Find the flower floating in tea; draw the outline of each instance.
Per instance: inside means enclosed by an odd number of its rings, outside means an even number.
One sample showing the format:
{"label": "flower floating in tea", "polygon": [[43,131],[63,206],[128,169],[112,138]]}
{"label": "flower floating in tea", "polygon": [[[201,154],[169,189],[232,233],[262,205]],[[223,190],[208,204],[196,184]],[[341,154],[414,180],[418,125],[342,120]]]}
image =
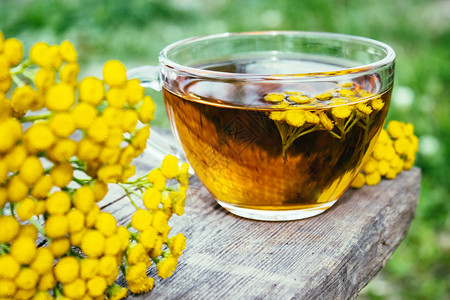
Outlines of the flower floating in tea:
{"label": "flower floating in tea", "polygon": [[[114,284],[121,270],[132,293],[141,293],[152,290],[154,279],[147,276],[147,270],[153,263],[160,278],[171,276],[185,247],[185,237],[181,232],[169,238],[170,228],[168,222],[173,214],[183,215],[189,175],[187,163],[180,167],[177,159],[170,155],[166,156],[160,167],[141,177],[130,179],[136,171],[132,161],[144,151],[150,132],[149,122],[154,118],[155,107],[152,99],[146,95],[138,80],[127,79],[125,66],[117,60],[108,61],[103,67],[103,78],[87,77],[78,82],[79,67],[75,48],[68,40],[56,46],[40,42],[31,47],[30,58],[21,63],[23,55],[22,42],[13,38],[7,39],[0,33],[0,298],[36,299],[69,298],[101,298],[120,299],[126,297],[128,290]],[[119,226],[114,215],[100,210],[99,202],[105,197],[112,182],[122,187],[136,210],[129,226]]]}
{"label": "flower floating in tea", "polygon": [[321,130],[326,131],[334,137],[338,139],[345,140],[346,136],[352,129],[355,125],[364,129],[365,133],[362,142],[364,143],[367,138],[367,133],[376,115],[384,107],[384,100],[378,95],[374,95],[364,90],[355,84],[349,83],[337,85],[335,89],[314,95],[307,95],[301,92],[289,91],[282,93],[270,93],[264,97],[264,101],[276,102],[276,105],[272,106],[275,110],[269,113],[269,117],[274,121],[280,133],[282,144],[282,154],[285,160],[287,160],[287,151],[298,138],[312,132]]}

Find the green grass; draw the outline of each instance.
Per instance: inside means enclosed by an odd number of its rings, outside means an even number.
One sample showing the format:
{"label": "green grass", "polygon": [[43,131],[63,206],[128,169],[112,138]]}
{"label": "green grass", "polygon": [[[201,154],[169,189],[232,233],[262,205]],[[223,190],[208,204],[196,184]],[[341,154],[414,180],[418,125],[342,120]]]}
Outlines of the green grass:
{"label": "green grass", "polygon": [[[390,0],[368,1],[347,0],[335,1],[317,0],[313,1],[223,0],[217,1],[197,0],[185,1],[181,0],[77,1],[50,0],[46,1],[14,0],[1,0],[0,5],[0,28],[6,37],[17,37],[25,42],[25,48],[29,49],[34,42],[43,41],[58,43],[66,39],[72,40],[78,50],[83,73],[97,73],[108,59],[120,59],[129,68],[149,64],[156,65],[159,51],[169,43],[183,38],[227,31],[284,30],[328,31],[360,35],[384,41],[395,49],[397,56],[394,94],[388,118],[413,123],[421,142],[416,164],[422,169],[423,177],[421,195],[416,217],[405,240],[395,253],[392,259],[377,277],[362,293],[360,298],[369,299],[450,299],[450,222],[449,218],[450,204],[449,160],[450,154],[450,98],[448,90],[450,83],[450,5],[448,1],[434,1],[416,0],[394,1]],[[150,92],[159,105],[154,125],[167,127],[168,123],[159,93]]]}

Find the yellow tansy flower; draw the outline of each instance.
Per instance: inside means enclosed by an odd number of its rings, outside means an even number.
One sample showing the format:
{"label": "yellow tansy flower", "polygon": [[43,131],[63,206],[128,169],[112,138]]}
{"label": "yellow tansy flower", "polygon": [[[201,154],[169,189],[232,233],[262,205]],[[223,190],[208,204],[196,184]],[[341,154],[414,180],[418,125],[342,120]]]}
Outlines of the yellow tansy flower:
{"label": "yellow tansy flower", "polygon": [[145,96],[143,99],[142,103],[138,109],[139,120],[144,124],[149,122],[153,120],[154,118],[155,108],[155,104],[153,100],[150,96]]}
{"label": "yellow tansy flower", "polygon": [[111,87],[106,94],[106,98],[108,102],[108,104],[112,107],[123,108],[127,102],[127,96],[126,92],[123,88],[119,87]]}
{"label": "yellow tansy flower", "polygon": [[63,283],[67,283],[72,282],[79,276],[80,265],[78,261],[75,257],[71,256],[68,256],[61,258],[57,263],[54,268],[54,272],[56,279]]}
{"label": "yellow tansy flower", "polygon": [[88,214],[95,205],[95,196],[94,192],[90,186],[85,185],[80,188],[77,189],[74,194],[73,199],[74,206],[79,210],[85,214]]}
{"label": "yellow tansy flower", "polygon": [[185,248],[186,244],[186,239],[183,233],[179,233],[173,237],[169,239],[168,243],[169,249],[170,249],[173,256],[177,257],[181,255]]}
{"label": "yellow tansy flower", "polygon": [[52,239],[55,239],[63,237],[68,233],[69,229],[69,225],[68,218],[64,215],[51,215],[46,221],[44,226],[45,232],[48,237]]}
{"label": "yellow tansy flower", "polygon": [[176,258],[171,256],[168,257],[163,259],[157,263],[157,266],[158,276],[162,278],[166,278],[171,276],[175,270],[176,267],[178,262]]}
{"label": "yellow tansy flower", "polygon": [[134,106],[140,102],[144,97],[144,93],[145,89],[141,85],[140,81],[137,79],[132,79],[127,81],[126,82],[126,87],[125,87],[127,95],[127,101],[130,105]]}
{"label": "yellow tansy flower", "polygon": [[377,184],[381,181],[381,177],[380,173],[377,172],[379,171],[375,171],[369,174],[366,174],[366,184],[369,185],[375,185]]}
{"label": "yellow tansy flower", "polygon": [[66,40],[62,42],[59,48],[62,59],[67,62],[76,62],[77,60],[77,53],[75,48],[71,42],[67,40]]}
{"label": "yellow tansy flower", "polygon": [[108,125],[102,117],[96,117],[92,122],[87,129],[87,133],[90,138],[95,141],[99,143],[104,142],[108,138],[109,132],[109,127]]}
{"label": "yellow tansy flower", "polygon": [[340,119],[344,119],[350,116],[352,109],[347,105],[340,105],[342,106],[333,107],[331,110],[332,115],[337,118]]}
{"label": "yellow tansy flower", "polygon": [[80,277],[85,280],[88,279],[92,278],[98,274],[98,272],[99,260],[95,258],[83,258],[80,262]]}
{"label": "yellow tansy flower", "polygon": [[372,112],[372,108],[367,105],[367,103],[358,103],[356,106],[356,107],[358,110],[359,111],[366,115],[370,115]]}
{"label": "yellow tansy flower", "polygon": [[323,101],[331,99],[333,97],[332,94],[333,93],[327,92],[324,93],[315,95],[315,98],[318,100]]}
{"label": "yellow tansy flower", "polygon": [[95,228],[100,232],[106,237],[109,237],[116,233],[117,226],[117,222],[114,216],[111,214],[107,212],[101,212],[98,217],[95,224]]}
{"label": "yellow tansy flower", "polygon": [[96,202],[100,201],[101,200],[105,197],[108,192],[108,185],[104,183],[99,181],[95,181],[95,182],[92,186],[92,187],[95,197]]}
{"label": "yellow tansy flower", "polygon": [[79,90],[79,97],[81,101],[88,103],[92,105],[96,106],[104,99],[105,95],[105,91],[103,83],[101,80],[95,77],[87,77],[82,79],[80,83]]}
{"label": "yellow tansy flower", "polygon": [[35,213],[35,200],[32,199],[28,197],[19,202],[17,207],[16,210],[17,215],[22,221],[26,221],[33,217]]}
{"label": "yellow tansy flower", "polygon": [[303,126],[304,125],[306,121],[305,119],[304,112],[301,110],[290,110],[286,112],[286,114],[285,119],[288,124],[292,126],[299,127]]}
{"label": "yellow tansy flower", "polygon": [[15,282],[18,288],[22,289],[27,290],[34,288],[37,284],[39,278],[39,274],[35,271],[33,269],[29,268],[26,267],[21,269],[15,280]]}
{"label": "yellow tansy flower", "polygon": [[98,158],[100,153],[101,148],[99,144],[93,140],[89,138],[83,138],[78,144],[77,151],[77,155],[81,160],[88,161],[92,161]]}
{"label": "yellow tansy flower", "polygon": [[103,294],[107,287],[107,283],[105,279],[104,278],[99,276],[95,276],[87,281],[86,286],[87,284],[87,293],[92,297],[96,297],[103,296]]}
{"label": "yellow tansy flower", "polygon": [[143,195],[143,203],[146,208],[150,210],[153,210],[157,208],[160,203],[161,199],[161,195],[162,196],[160,191],[154,187],[147,188]]}
{"label": "yellow tansy flower", "polygon": [[71,113],[66,112],[60,112],[56,113],[51,117],[49,121],[49,125],[51,129],[56,136],[63,137],[68,137],[75,132],[76,128],[76,125]]}
{"label": "yellow tansy flower", "polygon": [[55,71],[48,69],[44,68],[40,68],[37,72],[35,76],[34,80],[36,87],[39,91],[46,92],[50,86],[51,87],[55,82],[55,80],[56,76]]}
{"label": "yellow tansy flower", "polygon": [[3,52],[2,54],[6,57],[9,62],[10,66],[14,66],[18,65],[21,61],[23,57],[23,46],[22,42],[15,38],[7,38],[3,43]]}
{"label": "yellow tansy flower", "polygon": [[56,191],[46,200],[46,204],[47,212],[51,215],[62,215],[66,213],[70,210],[71,206],[71,197],[67,192],[63,191]]}
{"label": "yellow tansy flower", "polygon": [[18,262],[9,254],[4,254],[0,256],[0,264],[3,268],[0,268],[0,278],[5,279],[14,279],[19,272],[21,267],[20,266]]}
{"label": "yellow tansy flower", "polygon": [[301,104],[305,104],[309,103],[313,101],[314,100],[309,97],[304,95],[290,95],[289,98],[289,100],[295,103]]}
{"label": "yellow tansy flower", "polygon": [[12,241],[10,249],[10,253],[13,258],[20,264],[26,265],[30,264],[33,260],[35,256],[37,250],[35,240],[29,237],[21,236]]}
{"label": "yellow tansy flower", "polygon": [[178,174],[179,170],[178,162],[178,158],[170,154],[166,155],[162,162],[161,169],[161,171],[164,177],[169,178],[167,179],[173,178]]}
{"label": "yellow tansy flower", "polygon": [[2,215],[4,216],[0,216],[0,228],[3,230],[0,230],[0,243],[8,243],[12,241],[16,236],[18,234],[20,225],[18,221],[12,216],[6,216]]}
{"label": "yellow tansy flower", "polygon": [[51,58],[49,54],[49,50],[50,46],[47,43],[43,42],[36,42],[32,47],[30,51],[30,59],[37,65],[41,67],[50,67],[50,62]]}
{"label": "yellow tansy flower", "polygon": [[384,105],[384,101],[379,97],[377,98],[373,100],[372,100],[371,104],[372,108],[376,111],[378,111],[382,109]]}
{"label": "yellow tansy flower", "polygon": [[133,132],[135,129],[139,117],[137,112],[135,110],[129,109],[125,109],[127,110],[124,110],[119,121],[119,124],[121,128],[122,128],[124,132]]}
{"label": "yellow tansy flower", "polygon": [[105,247],[105,239],[104,235],[100,232],[96,230],[89,230],[84,236],[81,243],[81,249],[87,256],[92,258],[96,258],[100,256],[104,253]]}
{"label": "yellow tansy flower", "polygon": [[67,217],[69,222],[69,232],[72,233],[77,232],[83,229],[84,227],[85,220],[85,216],[80,210],[76,209],[72,209],[67,213]]}
{"label": "yellow tansy flower", "polygon": [[24,136],[24,144],[27,149],[30,153],[34,153],[46,150],[50,148],[55,141],[55,137],[53,133],[49,127],[47,123],[42,122],[33,124],[25,133]]}
{"label": "yellow tansy flower", "polygon": [[36,198],[39,199],[45,198],[48,194],[53,186],[53,183],[51,178],[48,174],[39,178],[34,185],[31,191],[31,195]]}
{"label": "yellow tansy flower", "polygon": [[150,226],[146,228],[139,234],[139,240],[140,244],[142,244],[147,251],[149,251],[154,247],[158,234],[157,230],[153,227]]}
{"label": "yellow tansy flower", "polygon": [[34,111],[42,109],[44,104],[43,98],[29,85],[23,85],[23,86],[15,88],[11,96],[11,106],[16,113],[20,115],[24,115],[29,109]]}
{"label": "yellow tansy flower", "polygon": [[53,266],[54,257],[52,253],[49,248],[45,247],[39,247],[37,250],[36,255],[33,261],[30,265],[30,269],[31,268],[39,274],[43,274],[48,272],[52,270]]}
{"label": "yellow tansy flower", "polygon": [[143,245],[139,243],[138,243],[130,245],[127,251],[127,261],[129,265],[137,265],[140,263],[144,263],[146,267],[150,265],[150,259],[148,254]]}
{"label": "yellow tansy flower", "polygon": [[19,176],[26,184],[31,185],[37,181],[43,174],[44,173],[44,169],[41,162],[39,158],[35,156],[29,156],[24,159],[24,160],[19,170]]}
{"label": "yellow tansy flower", "polygon": [[47,154],[48,158],[55,162],[62,162],[67,161],[73,156],[74,156],[77,150],[77,142],[69,138],[64,138],[62,139],[58,139],[52,146],[48,151]]}
{"label": "yellow tansy flower", "polygon": [[132,217],[131,224],[136,230],[141,231],[150,226],[151,226],[152,220],[152,214],[150,213],[146,210],[142,209],[138,209],[133,215]]}
{"label": "yellow tansy flower", "polygon": [[72,86],[68,84],[63,82],[63,83],[56,84],[50,87],[46,94],[46,106],[49,110],[56,111],[64,111],[69,109],[74,104],[76,99],[75,92]]}
{"label": "yellow tansy flower", "polygon": [[46,291],[51,289],[55,286],[56,282],[52,271],[49,271],[41,276],[39,281],[38,288],[41,291]]}
{"label": "yellow tansy flower", "polygon": [[110,86],[118,86],[122,85],[126,82],[127,78],[126,75],[126,69],[125,67],[120,61],[116,60],[108,60],[110,61],[106,62],[103,68],[103,76],[105,83],[109,85]]}
{"label": "yellow tansy flower", "polygon": [[8,279],[4,279],[0,281],[0,297],[8,299],[12,299],[16,292],[16,288],[17,289],[15,284],[12,280]]}
{"label": "yellow tansy flower", "polygon": [[70,240],[67,238],[59,238],[51,241],[49,247],[50,250],[55,257],[60,257],[66,254],[69,250],[71,246]]}
{"label": "yellow tansy flower", "polygon": [[320,123],[325,129],[326,130],[332,130],[334,126],[334,123],[330,119],[325,112],[319,112],[318,116],[319,116]]}
{"label": "yellow tansy flower", "polygon": [[17,119],[9,118],[0,122],[0,153],[8,152],[16,143],[19,139],[22,133],[22,129],[21,124]]}
{"label": "yellow tansy flower", "polygon": [[393,120],[388,123],[387,130],[389,134],[392,138],[397,139],[403,136],[404,136],[403,127],[403,123],[400,122],[395,120]]}
{"label": "yellow tansy flower", "polygon": [[113,164],[115,165],[108,165],[104,166],[99,169],[97,174],[98,176],[98,180],[105,183],[113,183],[117,182],[121,179],[122,173],[122,166],[117,164]]}
{"label": "yellow tansy flower", "polygon": [[284,100],[284,94],[282,93],[268,93],[264,98],[265,101],[272,102],[280,102]]}
{"label": "yellow tansy flower", "polygon": [[23,199],[28,195],[29,187],[19,176],[13,176],[9,181],[7,187],[7,192],[9,201],[13,202],[17,202],[22,200]]}
{"label": "yellow tansy flower", "polygon": [[61,82],[68,83],[66,84],[72,85],[76,83],[77,81],[77,77],[80,71],[79,64],[75,62],[65,64],[61,69],[60,72],[60,78]]}

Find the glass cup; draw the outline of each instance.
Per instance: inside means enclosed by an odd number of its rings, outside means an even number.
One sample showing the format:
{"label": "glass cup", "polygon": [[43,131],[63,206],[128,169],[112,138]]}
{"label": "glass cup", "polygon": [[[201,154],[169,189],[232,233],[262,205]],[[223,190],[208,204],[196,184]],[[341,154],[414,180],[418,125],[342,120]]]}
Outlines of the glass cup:
{"label": "glass cup", "polygon": [[157,89],[161,88],[172,129],[196,175],[221,206],[236,215],[257,220],[290,220],[307,218],[321,213],[331,207],[349,186],[368,158],[386,119],[393,84],[395,54],[391,47],[381,42],[361,37],[329,33],[280,31],[268,32],[228,33],[188,39],[170,45],[161,51],[159,68],[143,67],[134,71],[133,76],[141,79],[143,84]]}

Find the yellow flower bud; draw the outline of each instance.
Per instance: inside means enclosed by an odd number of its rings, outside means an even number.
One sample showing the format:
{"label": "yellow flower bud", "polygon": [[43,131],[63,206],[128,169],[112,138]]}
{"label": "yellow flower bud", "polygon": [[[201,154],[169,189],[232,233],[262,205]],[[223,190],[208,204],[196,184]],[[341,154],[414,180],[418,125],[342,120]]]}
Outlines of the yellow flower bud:
{"label": "yellow flower bud", "polygon": [[67,238],[59,238],[51,241],[49,247],[50,250],[55,257],[60,257],[68,253],[69,250],[71,245],[70,244],[70,240]]}
{"label": "yellow flower bud", "polygon": [[9,254],[4,254],[0,256],[0,264],[3,268],[0,268],[0,278],[5,279],[14,279],[19,272],[20,270],[20,265],[14,258],[14,257]]}
{"label": "yellow flower bud", "polygon": [[59,260],[54,268],[54,272],[56,279],[63,283],[68,283],[72,282],[77,278],[79,277],[80,264],[76,258],[72,256],[68,256],[64,257]]}
{"label": "yellow flower bud", "polygon": [[152,214],[150,213],[146,210],[142,209],[138,209],[133,215],[132,217],[131,224],[136,230],[141,231],[150,226],[151,226],[152,218]]}
{"label": "yellow flower bud", "polygon": [[30,268],[22,268],[16,278],[15,281],[16,286],[20,289],[28,290],[29,289],[35,288],[38,282],[39,276],[37,272]]}
{"label": "yellow flower bud", "polygon": [[0,243],[8,243],[12,241],[15,238],[19,231],[20,225],[18,221],[12,216],[6,216],[2,215],[4,216],[0,216]]}
{"label": "yellow flower bud", "polygon": [[77,53],[75,48],[71,42],[67,40],[66,40],[62,42],[59,48],[62,59],[67,62],[76,62],[77,60]]}
{"label": "yellow flower bud", "polygon": [[0,153],[8,152],[12,148],[13,148],[21,136],[22,132],[22,128],[20,123],[17,119],[9,118],[5,120],[0,120]]}
{"label": "yellow flower bud", "polygon": [[43,174],[44,173],[44,169],[41,162],[39,158],[35,156],[29,156],[23,161],[22,165],[19,170],[19,176],[26,184],[31,185],[37,181]]}
{"label": "yellow flower bud", "polygon": [[66,213],[70,210],[71,206],[71,197],[67,192],[63,191],[56,191],[46,200],[46,204],[47,212],[51,215],[62,215]]}
{"label": "yellow flower bud", "polygon": [[179,171],[178,160],[179,159],[174,156],[169,154],[170,155],[166,155],[162,162],[161,169],[162,174],[167,178],[173,178],[177,175]]}
{"label": "yellow flower bud", "polygon": [[162,190],[165,188],[166,184],[166,179],[162,173],[163,172],[159,169],[154,169],[148,173],[147,178],[148,181],[153,184],[153,187],[158,190]]}
{"label": "yellow flower bud", "polygon": [[37,272],[37,274],[43,274],[48,272],[52,270],[53,266],[54,257],[50,249],[46,247],[41,247],[37,249],[36,255],[33,261],[30,266],[33,270]]}
{"label": "yellow flower bud", "polygon": [[47,154],[48,158],[55,162],[61,162],[68,161],[71,157],[75,155],[77,150],[77,142],[69,138],[64,138],[62,139],[58,139],[52,146],[48,151]]}
{"label": "yellow flower bud", "polygon": [[61,188],[67,186],[72,181],[73,175],[73,167],[70,162],[63,162],[53,166],[50,172],[50,175],[52,179],[53,184]]}
{"label": "yellow flower bud", "polygon": [[56,282],[55,277],[54,279],[53,271],[50,271],[46,273],[42,275],[41,274],[40,280],[38,285],[38,289],[41,291],[46,291],[51,289],[55,286]]}
{"label": "yellow flower bud", "polygon": [[149,226],[150,227],[146,227],[139,235],[139,243],[143,245],[147,252],[148,251],[149,251],[154,247],[158,234],[157,230],[153,227]]}
{"label": "yellow flower bud", "polygon": [[31,198],[28,197],[23,200],[19,202],[17,208],[16,207],[16,212],[18,216],[22,221],[26,221],[30,219],[35,213],[35,200]]}
{"label": "yellow flower bud", "polygon": [[105,243],[105,237],[99,231],[95,230],[89,230],[85,235],[81,243],[81,249],[87,256],[92,258],[96,258],[100,256],[104,253]]}
{"label": "yellow flower bud", "polygon": [[31,191],[31,195],[36,198],[38,199],[42,199],[46,197],[50,191],[53,186],[53,183],[51,178],[48,174],[39,178],[34,185]]}
{"label": "yellow flower bud", "polygon": [[53,133],[57,136],[66,138],[68,137],[75,132],[76,128],[76,125],[74,120],[73,119],[71,114],[66,112],[59,112],[54,114],[51,118],[49,122],[49,125]]}
{"label": "yellow flower bud", "polygon": [[10,299],[15,295],[16,291],[16,286],[12,280],[8,279],[4,279],[0,280],[0,298],[3,298]]}
{"label": "yellow flower bud", "polygon": [[64,83],[55,84],[49,88],[46,94],[46,106],[49,110],[56,111],[63,111],[67,110],[72,107],[76,100],[75,91],[72,86],[68,84],[63,82]]}
{"label": "yellow flower bud", "polygon": [[76,105],[73,110],[72,113],[73,120],[74,120],[77,127],[81,129],[85,129],[89,127],[89,126],[96,117],[98,113],[97,109],[93,106],[90,104],[85,102],[81,102]]}
{"label": "yellow flower bud", "polygon": [[10,253],[19,264],[27,264],[31,263],[36,253],[37,248],[36,250],[35,240],[25,236],[16,238],[11,244]]}
{"label": "yellow flower bud", "polygon": [[157,265],[158,276],[164,279],[165,278],[170,277],[173,273],[178,263],[176,258],[171,256],[168,257],[163,259],[158,262]]}
{"label": "yellow flower bud", "polygon": [[66,84],[72,85],[76,84],[78,75],[80,70],[79,65],[79,64],[75,62],[70,62],[72,63],[68,63],[63,66],[60,72],[60,76],[61,82],[68,83]]}
{"label": "yellow flower bud", "polygon": [[80,210],[76,209],[73,209],[68,212],[67,217],[69,221],[69,232],[72,233],[77,232],[83,229],[84,228],[85,216]]}
{"label": "yellow flower bud", "polygon": [[161,201],[161,192],[157,189],[153,187],[147,188],[143,195],[143,203],[145,207],[149,210],[154,210],[157,208]]}
{"label": "yellow flower bud", "polygon": [[100,232],[106,237],[109,237],[116,233],[117,226],[117,222],[114,216],[111,214],[107,212],[101,212],[98,217],[95,224],[95,228]]}
{"label": "yellow flower bud", "polygon": [[304,125],[306,121],[302,110],[290,110],[286,112],[286,114],[285,119],[288,124],[295,127],[300,127]]}
{"label": "yellow flower bud", "polygon": [[13,176],[8,183],[7,187],[8,199],[12,202],[18,202],[25,198],[28,194],[29,187],[28,186],[19,176]]}
{"label": "yellow flower bud", "polygon": [[106,281],[103,277],[97,276],[96,276],[91,279],[87,281],[87,291],[89,295],[93,297],[97,297],[102,296],[107,287],[107,285]]}
{"label": "yellow flower bud", "polygon": [[98,274],[99,268],[99,263],[98,259],[94,258],[83,258],[80,262],[80,275],[82,279],[88,279],[92,278]]}
{"label": "yellow flower bud", "polygon": [[68,233],[69,229],[69,223],[67,217],[64,215],[51,215],[46,221],[44,226],[47,237],[54,239],[63,237]]}
{"label": "yellow flower bud", "polygon": [[105,83],[109,85],[110,86],[119,86],[125,83],[127,78],[126,77],[126,69],[125,67],[120,61],[116,60],[108,60],[110,61],[106,62],[103,68],[103,76]]}
{"label": "yellow flower bud", "polygon": [[129,105],[134,106],[140,102],[144,97],[144,93],[145,89],[141,85],[140,81],[137,79],[131,79],[126,82],[126,87],[125,87],[127,95],[127,101]]}
{"label": "yellow flower bud", "polygon": [[19,64],[23,57],[23,46],[22,42],[15,38],[7,38],[3,43],[3,54],[7,59],[9,62],[10,66],[15,66]]}
{"label": "yellow flower bud", "polygon": [[86,291],[86,282],[81,279],[76,279],[72,281],[63,285],[63,292],[65,296],[70,298],[71,299],[78,299],[85,295]]}
{"label": "yellow flower bud", "polygon": [[15,88],[11,96],[11,106],[15,112],[19,115],[23,115],[30,110],[34,111],[42,109],[44,105],[44,101],[42,97],[32,87],[28,85],[23,85],[23,86]]}
{"label": "yellow flower bud", "polygon": [[44,68],[40,68],[37,72],[35,76],[34,80],[37,90],[43,93],[45,93],[55,82],[56,76],[55,71],[48,69]]}
{"label": "yellow flower bud", "polygon": [[81,101],[88,103],[94,106],[97,106],[104,99],[105,95],[105,91],[103,83],[101,80],[95,77],[87,77],[82,79],[80,83],[79,90],[79,97]]}
{"label": "yellow flower bud", "polygon": [[55,141],[55,137],[47,124],[43,122],[33,124],[25,133],[24,136],[24,144],[26,148],[30,153],[34,153],[44,151],[48,149],[52,146]]}
{"label": "yellow flower bud", "polygon": [[73,199],[74,205],[80,211],[85,214],[88,214],[95,205],[95,196],[94,192],[90,186],[85,185],[75,191]]}
{"label": "yellow flower bud", "polygon": [[143,99],[142,103],[138,109],[138,113],[139,119],[144,124],[148,123],[154,119],[155,108],[155,104],[153,100],[150,96],[145,96]]}

